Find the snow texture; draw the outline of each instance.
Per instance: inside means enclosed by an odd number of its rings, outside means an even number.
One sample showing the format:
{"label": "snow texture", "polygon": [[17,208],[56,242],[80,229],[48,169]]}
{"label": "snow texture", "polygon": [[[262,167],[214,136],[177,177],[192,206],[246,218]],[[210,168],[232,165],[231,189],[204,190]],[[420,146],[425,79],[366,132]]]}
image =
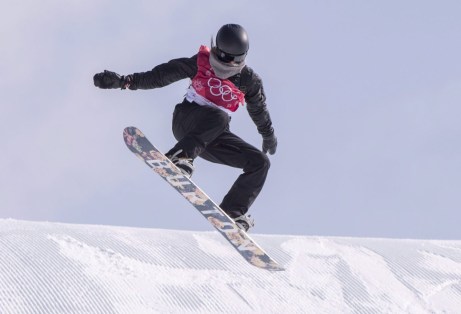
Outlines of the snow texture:
{"label": "snow texture", "polygon": [[337,238],[294,236],[255,235],[254,239],[288,270],[281,272],[269,272],[250,265],[216,232],[197,232],[35,222],[2,219],[0,223],[0,313],[411,313],[461,313],[461,241],[447,241]]}

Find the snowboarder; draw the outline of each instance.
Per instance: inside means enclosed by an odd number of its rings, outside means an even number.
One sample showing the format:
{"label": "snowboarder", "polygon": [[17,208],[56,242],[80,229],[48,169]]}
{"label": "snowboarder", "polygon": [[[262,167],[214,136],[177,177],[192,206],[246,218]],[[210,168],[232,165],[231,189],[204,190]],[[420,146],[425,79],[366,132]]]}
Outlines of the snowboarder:
{"label": "snowboarder", "polygon": [[[175,107],[172,124],[173,133],[178,142],[166,155],[184,174],[190,177],[194,171],[193,160],[199,156],[209,161],[242,169],[243,171],[224,198],[220,206],[236,223],[240,227],[246,231],[255,224],[247,213],[250,207],[262,189],[271,163],[265,153],[273,154],[276,152],[277,142],[269,113],[265,103],[266,99],[261,79],[252,69],[244,63],[249,47],[248,34],[242,26],[235,24],[226,24],[220,28],[216,36],[216,44],[211,43],[211,48],[201,46],[198,53],[191,57],[174,59],[155,67],[150,71],[123,76],[107,70],[94,75],[94,85],[103,89],[119,88],[124,89],[151,89],[165,86],[182,79],[188,78],[192,80],[184,100]],[[229,125],[231,119],[230,115],[246,102],[249,114],[263,138],[262,152],[231,132]]]}

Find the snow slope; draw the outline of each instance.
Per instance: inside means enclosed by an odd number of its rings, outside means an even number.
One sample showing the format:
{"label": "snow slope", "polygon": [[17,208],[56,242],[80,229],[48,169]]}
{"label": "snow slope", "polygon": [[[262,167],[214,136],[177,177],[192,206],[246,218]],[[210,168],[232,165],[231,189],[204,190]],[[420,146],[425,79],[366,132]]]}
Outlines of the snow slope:
{"label": "snow slope", "polygon": [[0,221],[0,313],[277,313],[461,313],[461,241],[429,241],[256,235],[252,236],[288,269],[284,272],[268,272],[249,265],[215,232],[193,232],[102,226],[31,222],[6,219]]}

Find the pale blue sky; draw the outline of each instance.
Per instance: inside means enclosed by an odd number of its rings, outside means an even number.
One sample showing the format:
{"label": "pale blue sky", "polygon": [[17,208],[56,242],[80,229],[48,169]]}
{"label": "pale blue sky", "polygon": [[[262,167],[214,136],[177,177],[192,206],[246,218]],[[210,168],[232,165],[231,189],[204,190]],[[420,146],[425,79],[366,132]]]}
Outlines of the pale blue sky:
{"label": "pale blue sky", "polygon": [[[144,71],[173,58],[194,55],[201,44],[207,44],[220,26],[229,22],[242,24],[249,32],[250,48],[247,63],[262,77],[279,144],[265,188],[250,211],[256,219],[255,233],[461,239],[461,199],[461,107],[461,1],[233,1],[227,5],[217,1],[124,1],[45,1],[4,2],[0,14],[0,69],[1,77],[0,130],[4,136],[0,157],[0,218],[6,218],[196,230],[211,230],[209,224],[182,198],[129,152],[123,143],[122,131],[125,126],[136,125],[162,150],[167,151],[175,142],[171,132],[171,116],[175,104],[181,101],[189,82],[184,80],[162,89],[143,91],[98,90],[92,86],[93,73],[108,69],[123,74]],[[240,171],[197,160],[194,179],[218,204]],[[233,118],[230,129],[259,148],[262,140],[245,109],[241,108]]]}

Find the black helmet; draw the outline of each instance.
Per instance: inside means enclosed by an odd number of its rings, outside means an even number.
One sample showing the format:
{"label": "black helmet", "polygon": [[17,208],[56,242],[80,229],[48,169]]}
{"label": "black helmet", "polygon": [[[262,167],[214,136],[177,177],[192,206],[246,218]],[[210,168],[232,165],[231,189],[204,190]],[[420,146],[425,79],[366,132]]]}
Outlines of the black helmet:
{"label": "black helmet", "polygon": [[216,36],[216,50],[217,56],[221,61],[225,62],[229,62],[233,61],[237,63],[243,62],[246,56],[247,52],[249,48],[249,42],[247,33],[243,27],[239,25],[235,24],[226,24],[220,28]]}

